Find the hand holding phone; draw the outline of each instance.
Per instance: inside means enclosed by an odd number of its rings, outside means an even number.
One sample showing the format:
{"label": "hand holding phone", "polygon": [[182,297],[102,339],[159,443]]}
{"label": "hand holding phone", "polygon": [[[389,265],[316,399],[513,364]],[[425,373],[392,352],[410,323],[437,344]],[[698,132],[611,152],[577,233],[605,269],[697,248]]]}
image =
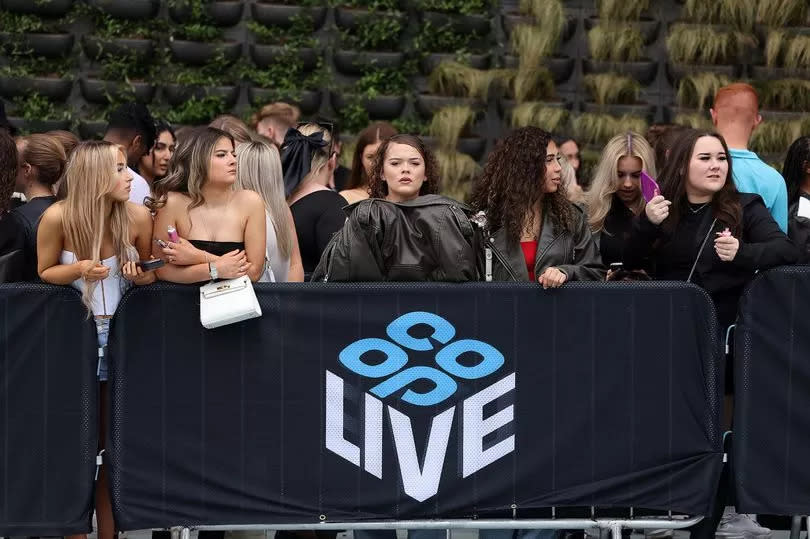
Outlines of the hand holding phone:
{"label": "hand holding phone", "polygon": [[155,270],[165,265],[164,260],[160,259],[150,259],[152,260],[141,261],[137,262],[137,266],[143,271],[146,272],[150,271]]}

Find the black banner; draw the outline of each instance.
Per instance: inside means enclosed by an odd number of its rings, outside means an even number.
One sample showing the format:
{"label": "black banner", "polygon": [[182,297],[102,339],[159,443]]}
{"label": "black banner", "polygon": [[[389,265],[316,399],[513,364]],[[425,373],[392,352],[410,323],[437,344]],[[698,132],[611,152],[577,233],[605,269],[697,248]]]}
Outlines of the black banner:
{"label": "black banner", "polygon": [[112,428],[108,448],[116,523],[124,530],[166,526],[471,517],[477,515],[511,516],[513,503],[519,517],[531,509],[558,506],[642,507],[698,514],[705,513],[719,477],[722,456],[719,426],[722,371],[714,309],[707,295],[695,286],[674,283],[570,284],[560,291],[545,291],[534,285],[479,284],[257,285],[263,317],[211,331],[200,327],[197,287],[158,285],[134,290],[121,302],[111,332]]}
{"label": "black banner", "polygon": [[735,363],[734,467],[739,511],[749,513],[764,513],[781,515],[806,514],[810,511],[810,469],[807,464],[810,451],[810,332],[810,266],[794,266],[772,270],[758,276],[743,294],[735,336]]}
{"label": "black banner", "polygon": [[0,429],[0,536],[58,536],[90,532],[97,439],[97,385],[96,378],[97,344],[95,325],[85,317],[87,312],[77,292],[69,288],[40,285],[0,285]]}

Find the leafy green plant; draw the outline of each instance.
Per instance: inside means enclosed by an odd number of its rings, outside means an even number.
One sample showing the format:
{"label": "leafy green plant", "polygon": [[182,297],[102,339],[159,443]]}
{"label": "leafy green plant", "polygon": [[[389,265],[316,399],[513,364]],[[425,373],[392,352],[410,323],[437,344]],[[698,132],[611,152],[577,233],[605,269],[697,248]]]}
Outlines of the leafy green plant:
{"label": "leafy green plant", "polygon": [[556,48],[559,41],[561,29],[560,27],[556,27],[547,31],[541,27],[525,24],[519,24],[513,30],[510,36],[510,45],[512,52],[519,56],[519,60],[522,65],[531,66],[535,66],[539,64],[543,58],[550,56]]}
{"label": "leafy green plant", "polygon": [[639,0],[635,1],[617,0],[598,0],[599,10],[599,17],[601,20],[618,21],[624,21],[639,20],[643,11],[649,8],[650,0]]}
{"label": "leafy green plant", "polygon": [[573,119],[572,123],[575,133],[579,139],[586,143],[595,144],[605,144],[609,139],[617,134],[624,133],[628,131],[640,132],[642,133],[646,131],[648,126],[647,121],[643,118],[630,115],[625,115],[618,117],[600,113],[583,113]]}
{"label": "leafy green plant", "polygon": [[546,106],[544,103],[532,102],[518,104],[511,112],[510,119],[511,126],[515,128],[529,126],[533,126],[542,128],[548,132],[557,132],[567,124],[569,117],[569,113],[566,109]]}
{"label": "leafy green plant", "polygon": [[253,34],[257,43],[262,44],[267,44],[288,45],[293,48],[311,48],[316,46],[317,42],[313,35],[314,22],[310,15],[303,13],[290,18],[292,25],[288,28],[276,26],[269,27],[255,21],[249,21],[246,26]]}
{"label": "leafy green plant", "polygon": [[595,102],[600,105],[613,104],[631,104],[637,102],[640,94],[641,88],[640,84],[635,80],[625,76],[618,75],[611,73],[603,73],[601,74],[589,74],[584,77],[583,82],[586,88]]}
{"label": "leafy green plant", "polygon": [[99,61],[101,78],[105,80],[119,80],[128,82],[132,80],[143,80],[150,77],[155,73],[154,64],[140,60],[136,55],[132,54],[121,56],[116,56],[109,54],[103,54]]}
{"label": "leafy green plant", "polygon": [[752,29],[756,18],[757,3],[745,0],[715,0],[711,1],[701,0],[686,0],[684,11],[687,20],[698,23],[711,24],[730,24],[739,29],[748,31]]}
{"label": "leafy green plant", "polygon": [[205,0],[168,0],[167,4],[169,8],[184,8],[188,10],[188,22],[205,23],[211,22],[205,7]]}
{"label": "leafy green plant", "polygon": [[482,13],[488,10],[490,6],[489,0],[420,0],[419,5],[420,9],[428,11],[435,11],[447,13],[466,14],[471,14]]}
{"label": "leafy green plant", "polygon": [[451,53],[463,54],[477,48],[472,45],[481,37],[474,32],[457,31],[449,24],[439,27],[434,27],[430,21],[426,21],[421,27],[419,31],[414,37],[412,43],[413,49],[418,52],[425,54],[430,53]]}
{"label": "leafy green plant", "polygon": [[431,93],[447,96],[474,98],[484,100],[488,97],[491,85],[502,73],[497,70],[483,70],[475,69],[465,65],[450,61],[443,61],[431,73],[428,80],[428,86]]}
{"label": "leafy green plant", "polygon": [[379,95],[398,95],[403,94],[409,89],[410,85],[407,75],[404,70],[387,68],[385,69],[373,69],[366,72],[354,85],[354,91],[369,97],[375,97]]}
{"label": "leafy green plant", "polygon": [[438,149],[435,154],[441,180],[440,187],[441,194],[460,201],[465,201],[468,197],[475,177],[481,172],[481,168],[471,156],[453,150]]}
{"label": "leafy green plant", "polygon": [[542,25],[544,30],[561,29],[566,23],[566,19],[561,0],[520,0],[519,7],[521,13],[532,16],[538,23]]}
{"label": "leafy green plant", "polygon": [[[554,84],[552,75],[547,68],[540,66],[532,68],[521,66],[516,70],[500,70],[503,75],[498,78],[503,80],[507,89],[507,94],[520,103],[528,101],[548,100],[554,98]],[[498,71],[493,74],[498,76]]]}
{"label": "leafy green plant", "polygon": [[335,5],[339,5],[347,7],[368,9],[369,10],[381,11],[394,10],[398,7],[398,0],[340,0],[339,2],[335,2]]}
{"label": "leafy green plant", "polygon": [[309,71],[305,70],[302,62],[294,52],[290,51],[276,59],[272,64],[262,68],[258,68],[251,64],[243,64],[237,67],[235,71],[237,78],[251,81],[260,88],[273,90],[278,98],[296,99],[300,98],[301,92],[305,90],[313,90],[328,87],[331,81],[329,74],[324,67],[322,61],[318,63],[314,69]]}
{"label": "leafy green plant", "polygon": [[436,112],[432,118],[428,130],[428,134],[437,138],[439,148],[449,151],[454,151],[457,145],[459,137],[465,128],[472,125],[475,119],[475,112],[468,106],[455,105],[453,106],[445,107]]}
{"label": "leafy green plant", "polygon": [[752,35],[736,31],[724,31],[710,26],[680,23],[673,25],[667,38],[667,46],[671,60],[676,63],[682,63],[712,65],[727,63],[734,61],[745,53],[745,47],[756,45],[756,39]]}
{"label": "leafy green plant", "polygon": [[353,28],[341,31],[341,40],[344,46],[356,50],[393,51],[398,50],[400,38],[404,28],[401,17],[397,15],[378,14],[377,16],[364,18],[357,23]]}
{"label": "leafy green plant", "polygon": [[178,26],[173,29],[172,34],[172,38],[177,39],[204,42],[213,42],[222,40],[224,34],[222,30],[215,26],[198,23],[191,23]]}
{"label": "leafy green plant", "polygon": [[69,71],[77,67],[76,58],[60,59],[47,59],[40,57],[33,57],[26,55],[10,55],[6,64],[0,67],[0,76],[13,77],[45,77],[54,78],[73,79],[73,74]]}
{"label": "leafy green plant", "polygon": [[769,82],[761,94],[761,103],[764,108],[783,110],[789,110],[803,112],[810,112],[810,81],[802,79],[786,79]]}
{"label": "leafy green plant", "polygon": [[343,108],[338,111],[338,117],[342,131],[343,130],[350,133],[356,133],[365,128],[370,122],[367,110],[362,105],[358,98],[353,99],[355,100],[350,99]]}
{"label": "leafy green plant", "polygon": [[84,2],[75,2],[73,11],[69,17],[72,21],[83,16],[87,17],[94,23],[93,35],[100,38],[136,38],[151,39],[156,36],[165,34],[169,28],[164,20],[158,18],[141,21],[128,20],[115,18],[96,7]]}
{"label": "leafy green plant", "polygon": [[216,96],[207,96],[201,99],[192,98],[184,102],[178,107],[174,107],[167,112],[166,118],[169,122],[177,124],[189,124],[194,125],[203,124],[208,122],[215,117],[228,111],[225,104],[221,98]]}
{"label": "leafy green plant", "polygon": [[589,50],[592,58],[598,61],[608,61],[615,62],[636,61],[642,57],[644,46],[644,40],[639,30],[635,27],[613,23],[601,23],[588,31]]}
{"label": "leafy green plant", "polygon": [[391,124],[401,133],[411,134],[420,136],[427,135],[429,131],[429,124],[420,118],[412,116],[408,116],[395,119],[391,121]]}
{"label": "leafy green plant", "polygon": [[758,0],[757,5],[756,20],[760,23],[775,28],[791,25],[801,25],[807,21],[808,6],[806,0]]}
{"label": "leafy green plant", "polygon": [[19,14],[4,10],[0,10],[0,30],[14,34],[33,33],[57,33],[63,31],[61,24],[29,14]]}
{"label": "leafy green plant", "polygon": [[713,128],[711,121],[705,114],[685,114],[677,114],[674,120],[674,124],[682,125],[693,129],[708,130],[712,130]]}
{"label": "leafy green plant", "polygon": [[679,106],[702,109],[708,106],[711,102],[718,89],[731,83],[731,80],[725,75],[708,72],[689,75],[682,78],[679,83],[676,99]]}
{"label": "leafy green plant", "polygon": [[63,105],[56,104],[43,95],[36,93],[23,97],[17,97],[13,99],[15,114],[22,117],[25,121],[48,120],[69,120],[72,118],[71,111]]}

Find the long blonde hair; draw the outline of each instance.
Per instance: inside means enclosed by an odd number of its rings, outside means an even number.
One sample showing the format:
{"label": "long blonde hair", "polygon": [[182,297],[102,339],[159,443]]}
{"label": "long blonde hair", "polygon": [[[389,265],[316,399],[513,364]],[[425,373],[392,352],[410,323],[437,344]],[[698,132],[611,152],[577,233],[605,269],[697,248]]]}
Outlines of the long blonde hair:
{"label": "long blonde hair", "polygon": [[[130,241],[129,227],[130,219],[126,201],[109,201],[107,196],[115,189],[114,174],[119,153],[126,155],[119,146],[105,141],[89,141],[78,144],[69,157],[63,178],[68,191],[63,202],[62,225],[66,240],[71,246],[77,260],[91,260],[96,264],[101,263],[101,248],[106,229],[110,230],[114,250],[120,266],[129,261],[137,260],[136,252]],[[81,299],[91,311],[93,292],[97,282],[86,282]],[[109,218],[105,212],[112,206]]]}
{"label": "long blonde hair", "polygon": [[[237,145],[237,188],[255,191],[260,195],[264,202],[267,213],[274,227],[279,249],[284,258],[290,258],[292,251],[293,238],[288,221],[288,207],[286,202],[282,168],[279,153],[276,147],[260,141],[251,141]],[[272,233],[268,229],[267,234]]]}
{"label": "long blonde hair", "polygon": [[[632,132],[613,137],[604,147],[589,190],[586,195],[590,227],[593,232],[603,231],[604,227],[604,221],[611,208],[613,200],[613,195],[619,188],[617,168],[619,159],[626,156],[638,157],[642,162],[642,169],[654,178],[657,174],[655,164],[654,153],[648,142],[640,134]],[[646,203],[641,196],[632,210],[637,214],[644,209]]]}

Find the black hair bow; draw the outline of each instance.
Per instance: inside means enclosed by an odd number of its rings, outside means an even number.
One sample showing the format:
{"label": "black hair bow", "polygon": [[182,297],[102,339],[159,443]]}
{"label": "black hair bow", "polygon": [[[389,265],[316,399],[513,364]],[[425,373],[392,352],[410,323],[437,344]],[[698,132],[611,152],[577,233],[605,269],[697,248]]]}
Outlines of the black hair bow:
{"label": "black hair bow", "polygon": [[283,174],[286,195],[288,198],[300,182],[310,171],[313,154],[319,149],[327,146],[329,142],[324,140],[322,130],[307,136],[294,128],[289,128],[287,132],[281,149]]}

